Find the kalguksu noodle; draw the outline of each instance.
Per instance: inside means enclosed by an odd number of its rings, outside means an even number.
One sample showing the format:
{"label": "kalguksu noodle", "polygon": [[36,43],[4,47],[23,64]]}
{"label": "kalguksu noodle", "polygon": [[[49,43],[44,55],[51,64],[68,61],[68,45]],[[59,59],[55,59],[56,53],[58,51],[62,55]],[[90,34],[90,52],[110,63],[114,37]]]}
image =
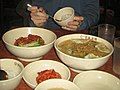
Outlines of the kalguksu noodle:
{"label": "kalguksu noodle", "polygon": [[110,53],[110,49],[104,44],[96,41],[83,39],[69,39],[71,40],[67,40],[62,42],[58,44],[58,49],[62,52],[68,55],[81,58],[96,58],[103,57],[109,54]]}

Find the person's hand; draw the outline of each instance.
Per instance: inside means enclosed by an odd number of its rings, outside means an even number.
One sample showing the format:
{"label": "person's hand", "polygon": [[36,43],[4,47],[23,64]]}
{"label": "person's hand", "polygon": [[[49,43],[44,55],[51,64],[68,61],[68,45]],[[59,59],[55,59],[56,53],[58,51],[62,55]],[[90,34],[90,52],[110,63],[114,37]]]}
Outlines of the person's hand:
{"label": "person's hand", "polygon": [[64,28],[63,26],[63,29],[74,31],[76,31],[80,26],[84,19],[82,16],[75,16],[73,21],[68,22],[68,25]]}
{"label": "person's hand", "polygon": [[30,15],[31,17],[32,22],[33,21],[35,25],[39,27],[43,26],[46,21],[47,21],[48,17],[46,14],[44,9],[40,7],[41,8],[39,8],[35,6],[31,7],[29,11],[31,11]]}

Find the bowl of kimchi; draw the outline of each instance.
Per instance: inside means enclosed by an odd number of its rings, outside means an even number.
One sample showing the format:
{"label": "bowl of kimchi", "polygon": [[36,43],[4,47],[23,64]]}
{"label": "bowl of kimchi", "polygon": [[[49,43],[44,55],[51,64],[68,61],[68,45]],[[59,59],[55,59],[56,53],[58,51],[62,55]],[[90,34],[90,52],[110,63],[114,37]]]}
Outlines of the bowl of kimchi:
{"label": "bowl of kimchi", "polygon": [[61,61],[71,68],[73,70],[77,72],[80,72],[86,70],[96,69],[102,66],[108,61],[114,50],[112,44],[105,40],[96,36],[89,35],[85,34],[68,34],[70,35],[65,35],[60,37],[55,41],[54,46],[57,54]]}
{"label": "bowl of kimchi", "polygon": [[46,29],[34,27],[22,27],[20,28],[16,28],[8,31],[3,35],[2,39],[6,46],[6,47],[9,51],[10,52],[21,60],[24,61],[29,62],[38,60],[42,58],[42,56],[43,56],[48,52],[49,52],[52,47],[53,47],[53,43],[54,43],[57,37],[56,34],[55,34],[51,31]]}
{"label": "bowl of kimchi", "polygon": [[42,60],[38,61],[32,62],[26,66],[23,72],[23,77],[24,81],[28,84],[26,85],[30,86],[31,88],[35,88],[36,86],[44,81],[48,80],[49,79],[60,79],[69,80],[71,75],[70,71],[67,66],[64,65],[64,64],[54,60]]}

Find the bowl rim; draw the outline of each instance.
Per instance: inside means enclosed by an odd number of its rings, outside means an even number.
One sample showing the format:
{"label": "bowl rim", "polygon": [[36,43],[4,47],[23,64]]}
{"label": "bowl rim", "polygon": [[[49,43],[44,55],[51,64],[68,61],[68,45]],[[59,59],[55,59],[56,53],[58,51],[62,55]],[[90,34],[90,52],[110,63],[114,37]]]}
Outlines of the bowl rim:
{"label": "bowl rim", "polygon": [[[106,40],[96,36],[85,34],[69,34],[67,35],[62,36],[58,38],[57,38],[55,42],[54,41],[54,46],[56,50],[57,51],[67,57],[71,57],[70,58],[78,60],[78,59],[85,60],[86,59],[86,61],[92,61],[90,60],[94,61],[93,60],[97,61],[97,60],[106,58],[112,55],[114,50],[114,49],[111,43]],[[90,59],[82,58],[71,56],[62,52],[59,50],[57,45],[58,45],[57,41],[62,38],[64,37],[71,36],[75,36],[76,35],[88,36],[92,37],[91,36],[96,38],[101,39],[107,42],[112,48],[111,47],[111,52],[105,56],[103,57],[101,57]],[[69,40],[68,38],[67,40]],[[71,37],[71,39],[72,39],[72,38]]]}
{"label": "bowl rim", "polygon": [[38,90],[38,87],[42,86],[40,85],[45,83],[47,83],[45,82],[56,81],[62,81],[67,82],[73,85],[77,88],[79,89],[79,88],[76,84],[71,81],[62,79],[49,79],[47,80],[46,80],[42,82],[40,83],[42,84],[38,84],[35,89],[36,90]]}
{"label": "bowl rim", "polygon": [[[56,41],[57,37],[57,35],[52,31],[44,28],[32,27],[22,27],[18,28],[12,29],[3,34],[2,39],[4,43],[12,47],[23,49],[29,49],[40,48],[51,45],[52,44]],[[54,40],[51,42],[47,44],[41,46],[35,47],[22,47],[16,46],[5,41],[4,36],[8,33],[12,31],[14,31],[18,29],[37,29],[46,30],[48,32],[52,33],[54,36]]]}
{"label": "bowl rim", "polygon": [[119,85],[120,83],[120,79],[117,77],[107,72],[99,70],[92,70],[88,71],[84,71],[76,75],[73,80],[73,83],[75,83],[75,82],[78,78],[83,76],[84,75],[88,75],[88,73],[89,73],[96,75],[94,73],[104,74],[105,75],[110,76],[110,77],[115,79],[115,80],[119,81]]}
{"label": "bowl rim", "polygon": [[[21,62],[16,59],[6,58],[2,58],[4,59],[0,59],[2,61],[6,61],[4,60],[9,61],[13,60],[13,61],[18,63],[21,67],[22,69],[20,73],[14,77],[6,80],[0,80],[0,83],[2,83],[13,80],[19,77],[19,76],[23,74],[24,66]],[[22,77],[23,76],[21,76],[21,77]]]}
{"label": "bowl rim", "polygon": [[65,9],[71,9],[73,13],[70,17],[74,16],[74,12],[75,12],[73,8],[69,6],[61,8],[57,11],[56,11],[53,17],[54,21],[61,23],[67,21],[65,20],[69,20],[67,19],[63,20],[59,22],[60,21],[57,21],[55,17],[56,17],[57,14]]}
{"label": "bowl rim", "polygon": [[71,76],[71,74],[70,70],[67,66],[60,62],[53,60],[49,59],[45,59],[45,60],[36,61],[32,62],[25,66],[24,70],[23,71],[23,76],[22,76],[24,81],[31,86],[33,87],[31,88],[35,88],[37,86],[35,85],[34,85],[25,79],[27,78],[24,77],[24,73],[27,68],[33,64],[37,63],[37,62],[41,63],[39,62],[46,62],[44,63],[49,62],[56,63],[63,66],[65,69],[66,67],[66,69],[68,73],[68,78],[65,80],[69,80]]}

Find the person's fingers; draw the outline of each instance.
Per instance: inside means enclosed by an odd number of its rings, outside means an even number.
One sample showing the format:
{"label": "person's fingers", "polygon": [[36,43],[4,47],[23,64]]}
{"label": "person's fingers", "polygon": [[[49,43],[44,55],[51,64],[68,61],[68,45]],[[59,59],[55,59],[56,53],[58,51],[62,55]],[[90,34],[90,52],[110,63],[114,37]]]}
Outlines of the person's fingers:
{"label": "person's fingers", "polygon": [[37,6],[33,6],[29,8],[29,12],[30,10],[33,14],[34,13],[38,11],[38,7]]}
{"label": "person's fingers", "polygon": [[38,10],[38,12],[46,13],[45,12],[45,11],[41,6]]}
{"label": "person's fingers", "polygon": [[45,24],[43,23],[36,23],[34,24],[38,27],[41,27]]}
{"label": "person's fingers", "polygon": [[69,29],[68,30],[72,31],[76,31],[78,27],[79,26],[72,25],[68,25],[65,27]]}
{"label": "person's fingers", "polygon": [[77,21],[70,21],[69,23],[68,21],[68,26],[78,26],[79,24],[79,22]]}
{"label": "person's fingers", "polygon": [[70,31],[72,31],[70,28],[66,27],[62,27],[62,29]]}
{"label": "person's fingers", "polygon": [[[44,9],[41,7],[38,9],[36,10],[36,8],[37,7],[32,7],[33,12],[32,10],[31,13],[32,14],[30,14],[32,18],[39,19],[47,19],[48,18],[46,14]],[[35,9],[36,11],[35,13]]]}
{"label": "person's fingers", "polygon": [[47,16],[44,9],[41,7],[39,8],[35,6],[33,6],[30,8],[31,14],[30,12],[31,19],[34,23],[36,26],[41,26],[46,22],[48,17]]}
{"label": "person's fingers", "polygon": [[80,26],[80,22],[76,21],[72,21],[68,22],[68,23],[66,27],[70,29],[72,31],[76,31],[79,26]]}
{"label": "person's fingers", "polygon": [[67,26],[67,28],[69,28],[71,30],[75,31],[78,27],[79,26]]}
{"label": "person's fingers", "polygon": [[35,19],[31,18],[31,19],[36,25],[41,24],[46,22],[46,20],[44,19]]}
{"label": "person's fingers", "polygon": [[29,14],[31,15],[31,18],[38,19],[47,19],[47,15],[40,12],[36,12],[38,13],[33,13]]}
{"label": "person's fingers", "polygon": [[45,11],[42,7],[38,8],[37,6],[31,6],[33,7],[29,7],[28,10],[32,12],[30,13],[40,12],[45,13]]}
{"label": "person's fingers", "polygon": [[80,16],[75,16],[74,19],[74,21],[77,21],[82,22],[84,19],[84,17]]}
{"label": "person's fingers", "polygon": [[41,18],[43,19],[39,19],[31,18],[31,20],[33,20],[35,22],[41,23],[46,22],[46,19]]}
{"label": "person's fingers", "polygon": [[61,28],[69,31],[76,31],[76,29],[74,29],[67,27],[63,27]]}

